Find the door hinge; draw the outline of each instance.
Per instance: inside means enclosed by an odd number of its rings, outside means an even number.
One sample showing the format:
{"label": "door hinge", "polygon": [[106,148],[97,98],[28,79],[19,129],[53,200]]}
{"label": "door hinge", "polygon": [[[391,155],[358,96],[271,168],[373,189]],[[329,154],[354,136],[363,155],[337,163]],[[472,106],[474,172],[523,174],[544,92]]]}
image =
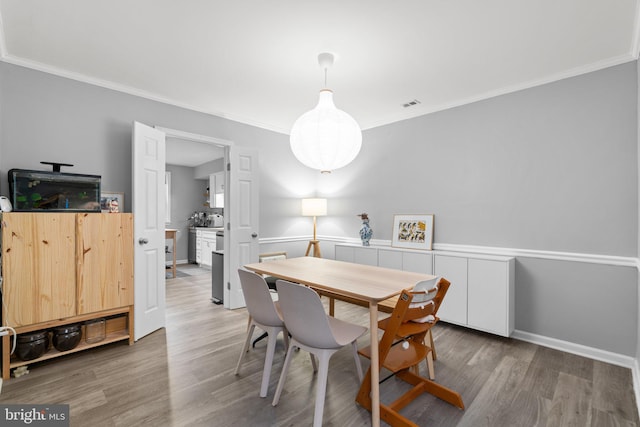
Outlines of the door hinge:
{"label": "door hinge", "polygon": [[230,290],[231,289],[230,284],[230,282],[228,282],[227,285],[227,289]]}
{"label": "door hinge", "polygon": [[227,226],[227,230],[230,231],[230,224],[228,221]]}
{"label": "door hinge", "polygon": [[227,163],[227,171],[230,171],[231,165],[230,167],[230,163],[231,162]]}

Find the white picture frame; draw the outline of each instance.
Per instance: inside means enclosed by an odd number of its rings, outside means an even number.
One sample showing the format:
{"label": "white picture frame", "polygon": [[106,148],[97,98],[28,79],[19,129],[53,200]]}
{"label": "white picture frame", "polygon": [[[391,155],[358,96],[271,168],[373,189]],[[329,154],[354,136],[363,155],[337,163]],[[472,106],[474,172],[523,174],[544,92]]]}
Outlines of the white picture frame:
{"label": "white picture frame", "polygon": [[102,191],[100,199],[100,206],[101,212],[106,213],[119,213],[124,212],[124,192],[114,192]]}
{"label": "white picture frame", "polygon": [[434,219],[434,214],[418,214],[414,215],[394,215],[392,235],[392,247],[423,250],[432,250]]}

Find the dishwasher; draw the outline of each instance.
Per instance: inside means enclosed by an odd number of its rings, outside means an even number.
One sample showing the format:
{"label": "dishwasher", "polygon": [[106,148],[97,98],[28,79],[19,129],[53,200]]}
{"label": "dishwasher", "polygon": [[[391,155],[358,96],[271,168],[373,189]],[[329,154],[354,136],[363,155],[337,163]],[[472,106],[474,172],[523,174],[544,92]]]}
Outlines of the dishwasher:
{"label": "dishwasher", "polygon": [[189,230],[188,241],[188,263],[193,264],[197,263],[196,248],[196,240],[197,240],[195,228],[190,228]]}
{"label": "dishwasher", "polygon": [[211,299],[213,303],[218,304],[223,304],[224,288],[224,250],[216,250],[212,252],[212,267],[211,271],[212,277],[212,295]]}
{"label": "dishwasher", "polygon": [[217,231],[216,236],[216,250],[212,252],[212,302],[216,304],[223,304],[224,286],[224,258],[223,243],[224,231]]}

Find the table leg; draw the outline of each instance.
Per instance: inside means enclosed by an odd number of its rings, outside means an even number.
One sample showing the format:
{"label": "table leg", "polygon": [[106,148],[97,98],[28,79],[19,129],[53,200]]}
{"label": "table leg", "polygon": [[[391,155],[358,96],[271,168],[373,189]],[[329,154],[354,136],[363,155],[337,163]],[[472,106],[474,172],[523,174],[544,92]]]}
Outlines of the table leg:
{"label": "table leg", "polygon": [[172,272],[173,278],[176,278],[176,253],[177,249],[176,244],[176,233],[174,232],[172,237],[173,243],[173,247],[172,268]]}
{"label": "table leg", "polygon": [[370,328],[371,370],[371,401],[372,427],[379,427],[380,423],[380,406],[379,383],[379,357],[378,328],[377,315],[378,311],[377,302],[371,302],[369,307],[370,315]]}

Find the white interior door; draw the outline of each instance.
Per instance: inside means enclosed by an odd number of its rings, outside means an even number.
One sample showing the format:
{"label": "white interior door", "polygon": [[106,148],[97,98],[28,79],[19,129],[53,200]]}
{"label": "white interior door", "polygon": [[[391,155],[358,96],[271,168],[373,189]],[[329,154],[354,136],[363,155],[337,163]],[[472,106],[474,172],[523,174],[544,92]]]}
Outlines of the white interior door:
{"label": "white interior door", "polygon": [[134,218],[134,282],[134,339],[137,340],[152,332],[165,326],[165,229],[164,183],[165,169],[165,133],[140,123],[134,121],[132,142],[133,174],[132,207]]}
{"label": "white interior door", "polygon": [[231,309],[244,307],[245,303],[241,288],[237,271],[242,265],[258,261],[259,247],[259,191],[258,156],[257,151],[241,147],[233,146],[229,149],[228,163],[230,166],[227,172],[226,181],[228,185],[228,191],[225,191],[225,218],[226,226],[224,250],[226,268],[224,275],[224,306]]}

